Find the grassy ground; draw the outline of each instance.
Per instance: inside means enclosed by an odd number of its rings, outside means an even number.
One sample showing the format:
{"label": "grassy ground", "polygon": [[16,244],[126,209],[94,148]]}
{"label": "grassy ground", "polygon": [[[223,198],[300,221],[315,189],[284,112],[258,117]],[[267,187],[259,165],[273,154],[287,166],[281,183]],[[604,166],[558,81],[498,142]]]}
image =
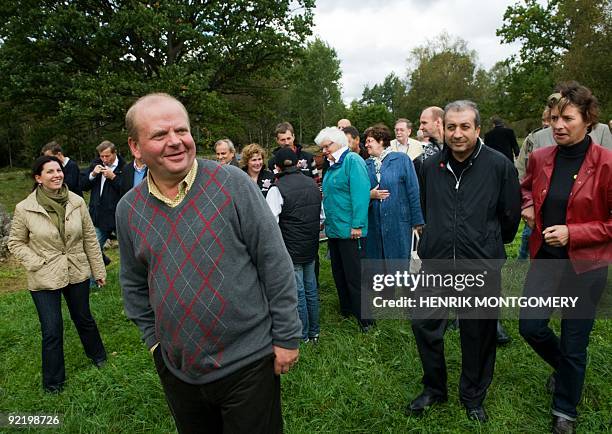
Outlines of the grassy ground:
{"label": "grassy ground", "polygon": [[[433,409],[419,419],[406,417],[403,412],[406,405],[420,390],[421,367],[409,322],[397,320],[380,320],[376,329],[366,335],[359,333],[356,324],[339,316],[335,289],[323,246],[321,250],[321,341],[318,346],[306,345],[302,347],[299,365],[282,379],[285,425],[287,433],[518,432],[548,432],[550,396],[545,392],[544,384],[550,370],[518,336],[517,321],[504,321],[514,342],[498,351],[495,376],[486,401],[491,420],[482,426],[467,420],[456,395],[461,361],[458,330],[448,332],[445,339],[449,381],[449,403]],[[62,432],[106,433],[173,432],[174,428],[150,355],[140,342],[137,328],[124,317],[118,279],[118,251],[110,249],[109,254],[113,261],[109,268],[108,286],[91,295],[91,305],[109,355],[109,363],[101,370],[94,368],[85,356],[73,325],[65,308],[64,313],[67,386],[61,395],[48,395],[41,391],[40,330],[33,302],[25,287],[23,269],[13,262],[0,263],[0,412],[35,413],[53,413],[63,416]],[[592,333],[585,389],[580,409],[580,432],[604,432],[609,430],[612,417],[612,398],[610,356],[612,349],[612,321],[598,320]],[[3,173],[0,177],[1,202],[11,208],[26,195],[30,183],[17,174]],[[505,290],[515,294],[521,291],[525,265],[505,274]],[[508,250],[510,256],[515,256],[521,230]]]}

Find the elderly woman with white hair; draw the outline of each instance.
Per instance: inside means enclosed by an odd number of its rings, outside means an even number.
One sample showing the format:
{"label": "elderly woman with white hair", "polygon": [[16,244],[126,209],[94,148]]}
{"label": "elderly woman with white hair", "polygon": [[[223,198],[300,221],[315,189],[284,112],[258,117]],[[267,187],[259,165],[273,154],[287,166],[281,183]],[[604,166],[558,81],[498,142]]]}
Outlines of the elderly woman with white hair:
{"label": "elderly woman with white hair", "polygon": [[365,162],[358,154],[350,151],[346,136],[342,130],[334,127],[328,127],[320,131],[315,140],[330,164],[323,181],[323,205],[326,217],[325,228],[331,260],[332,272],[338,293],[341,312],[344,317],[355,316],[362,331],[366,333],[374,322],[361,318],[361,293],[360,289],[361,269],[360,261],[365,255],[365,239],[368,227],[368,210],[370,194],[370,185]]}

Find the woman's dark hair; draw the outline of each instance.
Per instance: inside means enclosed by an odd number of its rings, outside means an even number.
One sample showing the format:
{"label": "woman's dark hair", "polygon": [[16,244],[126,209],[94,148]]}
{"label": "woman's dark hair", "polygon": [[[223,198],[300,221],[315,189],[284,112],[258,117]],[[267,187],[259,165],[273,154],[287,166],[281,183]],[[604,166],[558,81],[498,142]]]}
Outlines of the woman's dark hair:
{"label": "woman's dark hair", "polygon": [[571,104],[578,108],[585,122],[589,124],[589,132],[592,126],[597,124],[599,119],[599,106],[597,98],[592,94],[591,90],[575,81],[560,83],[555,89],[555,93],[549,96],[547,107],[552,108],[556,107],[561,114],[568,104]]}
{"label": "woman's dark hair", "polygon": [[391,137],[391,133],[387,126],[383,124],[377,124],[373,126],[366,129],[364,133],[364,139],[371,137],[375,139],[378,142],[382,141],[384,149],[390,146]]}
{"label": "woman's dark hair", "polygon": [[34,162],[32,166],[32,170],[31,175],[34,180],[34,183],[32,191],[36,189],[38,185],[36,181],[35,176],[40,176],[42,172],[44,165],[49,162],[57,162],[63,173],[63,168],[62,164],[58,158],[54,156],[48,156],[44,155],[37,158]]}

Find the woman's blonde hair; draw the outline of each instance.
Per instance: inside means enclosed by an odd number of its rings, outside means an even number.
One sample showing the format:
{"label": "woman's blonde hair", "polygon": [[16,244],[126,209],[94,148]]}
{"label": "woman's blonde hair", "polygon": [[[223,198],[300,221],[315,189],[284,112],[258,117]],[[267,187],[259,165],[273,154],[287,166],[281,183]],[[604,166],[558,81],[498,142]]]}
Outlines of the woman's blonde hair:
{"label": "woman's blonde hair", "polygon": [[241,166],[246,168],[250,159],[256,154],[260,154],[264,163],[265,167],[266,152],[259,144],[253,143],[244,147],[242,151],[241,158]]}

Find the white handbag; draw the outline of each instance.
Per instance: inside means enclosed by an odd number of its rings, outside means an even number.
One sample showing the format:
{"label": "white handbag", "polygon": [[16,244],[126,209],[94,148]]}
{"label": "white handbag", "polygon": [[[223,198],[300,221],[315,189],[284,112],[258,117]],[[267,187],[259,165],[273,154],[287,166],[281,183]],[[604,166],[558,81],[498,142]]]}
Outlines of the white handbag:
{"label": "white handbag", "polygon": [[410,273],[417,273],[420,271],[422,263],[417,251],[420,238],[418,231],[415,229],[413,229],[412,234],[411,246],[410,259],[409,269]]}

